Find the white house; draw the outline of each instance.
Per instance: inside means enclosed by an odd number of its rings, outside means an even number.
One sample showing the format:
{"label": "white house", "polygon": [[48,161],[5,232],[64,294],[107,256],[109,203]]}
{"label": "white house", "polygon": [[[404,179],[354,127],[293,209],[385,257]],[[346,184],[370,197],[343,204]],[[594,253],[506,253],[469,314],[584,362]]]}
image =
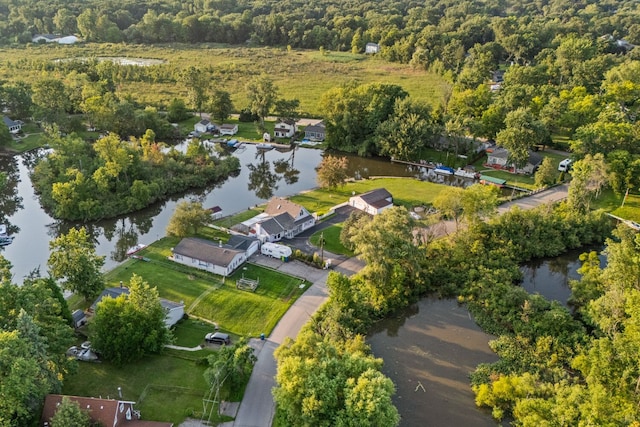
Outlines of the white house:
{"label": "white house", "polygon": [[23,123],[22,121],[14,121],[7,117],[8,116],[3,116],[3,122],[7,127],[8,128],[10,133],[12,134],[16,134],[20,132],[21,131],[21,127]]}
{"label": "white house", "polygon": [[367,43],[365,47],[365,53],[368,54],[376,54],[380,52],[380,45],[376,43],[373,43],[369,42],[371,43]]}
{"label": "white house", "polygon": [[238,125],[236,124],[223,124],[219,127],[219,131],[220,135],[235,135],[238,131]]}
{"label": "white house", "polygon": [[542,161],[542,156],[529,150],[529,157],[526,165],[521,168],[516,168],[515,165],[509,163],[509,151],[502,147],[498,147],[487,153],[487,165],[494,168],[505,169],[521,174],[533,174]]}
{"label": "white house", "polygon": [[201,133],[205,133],[211,130],[212,123],[208,120],[204,119],[194,124],[194,130]]}
{"label": "white house", "polygon": [[294,136],[297,131],[297,126],[295,121],[291,120],[283,120],[276,123],[274,130],[274,134],[276,138],[290,138]]}
{"label": "white house", "polygon": [[321,121],[313,125],[310,125],[305,128],[305,138],[314,141],[324,141],[326,136],[325,123]]}
{"label": "white house", "polygon": [[393,207],[393,197],[385,188],[379,188],[360,195],[349,197],[349,205],[365,212],[371,215],[376,215],[387,209]]}
{"label": "white house", "polygon": [[262,242],[275,242],[286,238],[290,239],[315,225],[315,218],[303,207],[284,198],[276,197],[270,200],[267,205],[264,212],[245,224],[253,234]]}
{"label": "white house", "polygon": [[223,276],[228,276],[243,263],[247,260],[247,254],[245,250],[238,249],[203,239],[197,238],[184,238],[172,249],[173,254],[171,258],[175,262]]}
{"label": "white house", "polygon": [[[160,298],[160,302],[166,313],[165,321],[165,325],[168,329],[175,325],[184,315],[184,308],[185,306],[183,302],[177,303],[166,299]],[[90,311],[94,313],[98,304],[106,297],[117,298],[122,295],[129,295],[129,289],[125,287],[114,287],[103,290],[102,292],[90,307]]]}

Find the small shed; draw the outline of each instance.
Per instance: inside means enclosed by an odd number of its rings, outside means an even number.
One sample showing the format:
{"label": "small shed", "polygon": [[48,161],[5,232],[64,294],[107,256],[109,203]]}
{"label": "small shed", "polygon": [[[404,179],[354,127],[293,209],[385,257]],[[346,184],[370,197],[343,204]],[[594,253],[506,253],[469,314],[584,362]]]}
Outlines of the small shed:
{"label": "small shed", "polygon": [[85,313],[83,310],[77,309],[79,310],[76,310],[72,313],[73,325],[74,328],[78,328],[83,326],[87,323],[87,318]]}

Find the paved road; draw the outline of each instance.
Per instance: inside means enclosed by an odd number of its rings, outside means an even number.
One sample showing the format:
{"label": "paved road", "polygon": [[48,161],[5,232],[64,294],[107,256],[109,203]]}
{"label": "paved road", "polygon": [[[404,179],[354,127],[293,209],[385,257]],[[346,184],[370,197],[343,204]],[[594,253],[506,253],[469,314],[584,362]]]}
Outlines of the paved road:
{"label": "paved road", "polygon": [[[326,280],[329,271],[317,269],[296,261],[286,263],[261,255],[252,257],[252,262],[270,267],[291,275],[305,278],[313,283],[308,289],[291,307],[278,323],[269,337],[258,348],[257,360],[233,426],[238,427],[270,427],[274,416],[275,406],[271,392],[275,385],[276,365],[272,352],[288,337],[295,338],[302,327],[328,296]],[[499,212],[503,213],[515,205],[523,209],[530,209],[541,204],[557,202],[567,197],[569,187],[565,184],[529,197],[499,206]],[[363,262],[355,258],[345,259],[327,252],[326,257],[342,261],[333,269],[350,276],[365,267]],[[455,230],[454,222],[443,222],[437,225],[437,235],[447,234]],[[319,228],[315,228],[307,232],[309,236]],[[335,218],[334,222],[341,222],[345,218]],[[320,227],[332,224],[319,224]],[[343,214],[349,216],[346,210]]]}
{"label": "paved road", "polygon": [[[291,307],[281,319],[268,338],[264,342],[257,355],[258,359],[255,365],[244,396],[234,423],[234,427],[270,427],[276,407],[270,390],[275,386],[276,364],[273,354],[274,350],[288,337],[295,338],[302,327],[328,297],[326,281],[329,272],[325,270],[320,270],[297,261],[284,263],[276,259],[260,255],[252,257],[251,262],[270,267],[287,274],[307,279],[313,283],[307,290]],[[334,270],[350,275],[360,270],[364,265],[361,261],[354,259],[349,259],[336,266]],[[327,255],[336,258],[333,254]]]}

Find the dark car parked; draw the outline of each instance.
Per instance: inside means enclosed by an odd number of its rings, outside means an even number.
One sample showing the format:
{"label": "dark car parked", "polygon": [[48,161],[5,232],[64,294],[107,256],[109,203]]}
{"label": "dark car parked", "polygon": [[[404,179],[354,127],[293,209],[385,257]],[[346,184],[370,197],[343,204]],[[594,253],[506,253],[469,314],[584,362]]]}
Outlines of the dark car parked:
{"label": "dark car parked", "polygon": [[230,339],[228,334],[219,332],[214,332],[216,333],[210,333],[206,334],[205,339],[206,342],[211,343],[223,345],[227,345],[231,343]]}

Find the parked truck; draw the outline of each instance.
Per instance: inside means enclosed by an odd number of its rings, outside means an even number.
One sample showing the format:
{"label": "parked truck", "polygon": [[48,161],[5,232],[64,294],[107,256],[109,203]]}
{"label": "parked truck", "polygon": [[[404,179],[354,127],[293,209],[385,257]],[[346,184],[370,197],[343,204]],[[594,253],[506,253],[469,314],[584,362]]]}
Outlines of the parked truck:
{"label": "parked truck", "polygon": [[261,254],[273,257],[278,258],[284,261],[288,261],[289,257],[292,255],[292,249],[289,247],[284,245],[268,242],[264,242],[261,247]]}

